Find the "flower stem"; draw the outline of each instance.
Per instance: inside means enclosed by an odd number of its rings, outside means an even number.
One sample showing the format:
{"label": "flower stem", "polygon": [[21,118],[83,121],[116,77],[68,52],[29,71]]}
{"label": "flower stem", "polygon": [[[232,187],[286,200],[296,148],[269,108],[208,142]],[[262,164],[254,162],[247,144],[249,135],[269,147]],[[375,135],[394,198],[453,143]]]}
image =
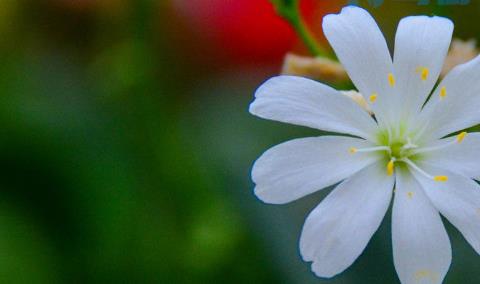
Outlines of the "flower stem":
{"label": "flower stem", "polygon": [[282,17],[289,22],[310,52],[314,56],[328,56],[327,52],[321,47],[315,39],[311,32],[306,25],[306,24],[301,15],[299,7],[299,0],[270,0],[275,7],[278,14]]}

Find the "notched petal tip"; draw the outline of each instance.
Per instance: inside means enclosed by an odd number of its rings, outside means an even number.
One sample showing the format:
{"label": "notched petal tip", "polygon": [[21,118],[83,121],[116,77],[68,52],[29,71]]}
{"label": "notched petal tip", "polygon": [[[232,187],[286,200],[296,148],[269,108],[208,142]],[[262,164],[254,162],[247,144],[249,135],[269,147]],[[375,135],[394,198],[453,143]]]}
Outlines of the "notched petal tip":
{"label": "notched petal tip", "polygon": [[325,25],[328,25],[335,21],[340,19],[342,17],[347,17],[355,13],[359,14],[363,14],[364,16],[371,17],[370,13],[366,10],[360,7],[352,5],[348,5],[348,6],[343,7],[339,13],[334,13],[325,15],[322,20],[322,25],[323,29],[325,29]]}
{"label": "notched petal tip", "polygon": [[406,21],[417,20],[426,20],[442,22],[445,24],[450,25],[453,27],[454,25],[453,21],[449,18],[435,15],[431,16],[423,15],[415,15],[411,16],[407,16],[401,19],[400,22],[401,23]]}
{"label": "notched petal tip", "polygon": [[[281,75],[270,78],[264,82],[255,90],[254,95],[254,100],[250,104],[248,108],[249,113],[253,115],[257,116],[261,118],[265,118],[262,115],[260,110],[261,106],[259,103],[258,99],[267,96],[271,93],[274,95],[271,91],[272,87],[279,84],[284,84],[289,82],[287,81],[293,81],[297,76]],[[296,82],[291,82],[294,84]]]}
{"label": "notched petal tip", "polygon": [[408,16],[401,19],[398,25],[398,29],[402,27],[402,26],[415,24],[419,25],[423,25],[428,24],[439,29],[443,29],[443,32],[451,34],[453,34],[454,24],[452,20],[448,18],[439,16],[433,16],[419,15],[417,16]]}
{"label": "notched petal tip", "polygon": [[265,204],[280,205],[286,204],[291,202],[292,200],[288,199],[281,195],[265,188],[263,185],[259,185],[257,184],[253,190],[254,194],[261,202]]}
{"label": "notched petal tip", "polygon": [[313,261],[311,265],[311,269],[314,274],[318,277],[323,278],[332,278],[337,275],[343,272],[345,270],[339,271],[325,269],[325,266],[321,265],[318,263],[314,261]]}
{"label": "notched petal tip", "polygon": [[299,242],[299,251],[303,261],[306,262],[313,262],[315,261],[316,249],[316,245],[315,241],[311,241],[313,240],[309,234],[309,230],[307,222],[310,217],[310,214],[305,221],[305,223],[303,224]]}
{"label": "notched petal tip", "polygon": [[361,7],[353,5],[348,5],[344,7],[343,7],[340,13],[340,14],[357,13],[365,13],[369,15],[371,14],[365,9]]}
{"label": "notched petal tip", "polygon": [[272,204],[279,205],[288,203],[291,201],[283,195],[272,191],[272,187],[265,186],[265,182],[261,182],[262,178],[265,174],[265,170],[269,168],[268,163],[271,156],[272,148],[270,148],[263,153],[254,163],[252,167],[250,175],[252,181],[255,185],[253,192],[256,197],[262,202],[266,204]]}
{"label": "notched petal tip", "polygon": [[300,238],[299,244],[299,248],[300,254],[304,262],[311,262],[310,266],[312,271],[317,277],[324,278],[330,278],[340,273],[336,271],[334,272],[325,270],[325,265],[319,264],[320,261],[315,258],[316,253],[315,248],[315,243],[313,243],[311,238],[306,237],[305,232],[305,224],[304,224]]}
{"label": "notched petal tip", "polygon": [[265,195],[264,197],[265,191],[266,190],[262,190],[262,188],[257,185],[254,188],[253,192],[256,197],[262,202],[268,204],[278,204],[274,202],[271,202]]}
{"label": "notched petal tip", "polygon": [[331,278],[343,272],[345,269],[339,272],[338,269],[333,269],[329,268],[323,263],[315,258],[315,254],[310,245],[309,247],[304,238],[300,238],[300,253],[302,258],[304,262],[311,262],[311,270],[317,277],[324,278]]}
{"label": "notched petal tip", "polygon": [[452,29],[452,31],[454,27],[454,23],[452,19],[446,17],[438,16],[435,15],[428,18],[433,18],[431,19],[441,22],[439,21],[443,22],[443,24],[450,26]]}
{"label": "notched petal tip", "polygon": [[248,112],[253,115],[258,117],[262,118],[259,111],[258,110],[258,103],[256,97],[250,104],[248,107]]}
{"label": "notched petal tip", "polygon": [[454,24],[452,20],[448,18],[439,16],[433,16],[420,15],[416,16],[408,16],[401,19],[398,25],[398,28],[402,27],[402,26],[415,23],[419,25],[423,25],[427,24],[432,25],[439,29],[443,29],[443,32],[450,34],[450,38],[453,33],[454,25]]}

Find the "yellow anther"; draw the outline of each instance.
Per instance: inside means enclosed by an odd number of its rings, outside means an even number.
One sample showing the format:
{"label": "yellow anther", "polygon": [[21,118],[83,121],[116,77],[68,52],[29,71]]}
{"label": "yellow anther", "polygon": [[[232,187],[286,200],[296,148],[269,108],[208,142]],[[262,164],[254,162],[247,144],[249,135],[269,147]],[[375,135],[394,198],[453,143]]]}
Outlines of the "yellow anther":
{"label": "yellow anther", "polygon": [[416,70],[417,73],[420,73],[421,80],[425,81],[426,80],[428,79],[429,71],[429,69],[425,67],[418,67]]}
{"label": "yellow anther", "polygon": [[430,273],[429,271],[425,270],[420,270],[415,273],[416,278],[422,278],[427,277]]}
{"label": "yellow anther", "polygon": [[388,73],[388,81],[390,86],[393,87],[395,86],[395,78],[393,74],[392,73]]}
{"label": "yellow anther", "polygon": [[448,176],[435,176],[434,179],[435,181],[444,182],[448,181]]}
{"label": "yellow anther", "polygon": [[409,199],[412,199],[414,194],[414,193],[410,191],[406,193],[408,194],[407,195]]}
{"label": "yellow anther", "polygon": [[423,68],[421,74],[421,78],[423,81],[427,80],[429,73],[429,69],[427,68]]}
{"label": "yellow anther", "polygon": [[369,100],[372,104],[373,103],[377,100],[378,94],[376,93],[372,93],[369,98]]}
{"label": "yellow anther", "polygon": [[463,131],[465,132],[460,132],[462,133],[458,134],[456,139],[457,141],[457,143],[461,143],[463,141],[467,134],[467,132]]}
{"label": "yellow anther", "polygon": [[349,147],[349,151],[352,155],[353,154],[357,152],[357,148],[353,147],[351,147],[350,149]]}
{"label": "yellow anther", "polygon": [[418,281],[425,279],[431,280],[427,282],[437,282],[438,280],[438,273],[428,270],[418,270],[415,274],[415,279]]}
{"label": "yellow anther", "polygon": [[393,159],[389,161],[387,165],[387,175],[389,176],[393,175],[394,171],[394,161]]}
{"label": "yellow anther", "polygon": [[445,98],[447,94],[446,89],[445,85],[444,87],[443,85],[440,90],[440,94],[439,95],[441,100]]}

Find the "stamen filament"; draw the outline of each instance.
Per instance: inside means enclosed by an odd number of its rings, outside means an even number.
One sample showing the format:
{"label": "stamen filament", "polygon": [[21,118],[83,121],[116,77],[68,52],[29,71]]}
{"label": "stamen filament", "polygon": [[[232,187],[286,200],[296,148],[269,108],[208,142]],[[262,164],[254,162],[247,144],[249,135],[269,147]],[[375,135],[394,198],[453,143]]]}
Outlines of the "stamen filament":
{"label": "stamen filament", "polygon": [[369,152],[382,151],[386,151],[390,152],[391,151],[390,147],[386,146],[378,146],[374,147],[364,148],[357,149],[359,148],[351,147],[349,150],[349,152],[353,154],[359,152]]}
{"label": "stamen filament", "polygon": [[402,158],[404,159],[399,160],[404,162],[412,168],[414,169],[421,174],[431,179],[433,179],[435,178],[431,175],[427,173],[420,168],[414,163],[409,159],[407,158]]}
{"label": "stamen filament", "polygon": [[450,142],[440,145],[430,147],[420,148],[413,151],[411,155],[415,155],[416,154],[430,152],[440,150],[448,147],[456,143],[456,141],[450,141]]}
{"label": "stamen filament", "polygon": [[412,168],[418,172],[426,177],[435,181],[441,182],[445,182],[448,181],[448,176],[441,175],[439,176],[433,176],[429,174],[423,170],[410,160],[411,159],[405,158],[403,158],[399,160],[404,162]]}
{"label": "stamen filament", "polygon": [[420,148],[413,151],[411,155],[415,155],[416,154],[429,152],[443,149],[455,144],[460,143],[464,140],[467,134],[467,132],[461,132],[461,133],[457,135],[456,139],[453,140],[444,144],[430,147]]}

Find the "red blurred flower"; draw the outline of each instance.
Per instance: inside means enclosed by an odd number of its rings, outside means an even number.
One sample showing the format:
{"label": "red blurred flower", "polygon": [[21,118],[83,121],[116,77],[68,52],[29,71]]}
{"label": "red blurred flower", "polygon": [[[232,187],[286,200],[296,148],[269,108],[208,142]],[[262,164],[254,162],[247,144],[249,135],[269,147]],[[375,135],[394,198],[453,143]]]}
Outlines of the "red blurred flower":
{"label": "red blurred flower", "polygon": [[[174,4],[180,15],[185,19],[192,30],[200,36],[200,40],[212,45],[217,53],[221,53],[237,61],[264,62],[279,61],[285,54],[293,48],[298,41],[294,31],[287,22],[277,15],[272,4],[267,0],[174,0]],[[324,4],[328,1],[303,0],[301,4],[302,12],[307,23],[311,25],[313,29],[319,31],[321,18],[332,4]]]}

